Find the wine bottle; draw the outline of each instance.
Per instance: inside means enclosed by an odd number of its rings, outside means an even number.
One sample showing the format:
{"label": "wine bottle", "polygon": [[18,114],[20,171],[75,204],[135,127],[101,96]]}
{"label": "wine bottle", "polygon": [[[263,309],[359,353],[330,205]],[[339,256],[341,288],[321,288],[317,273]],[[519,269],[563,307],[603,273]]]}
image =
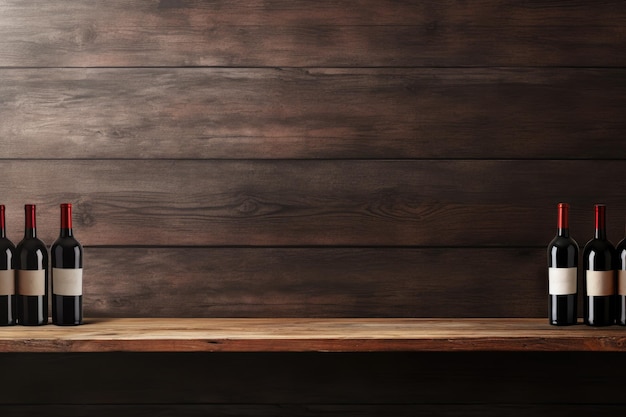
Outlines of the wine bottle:
{"label": "wine bottle", "polygon": [[572,325],[577,323],[577,279],[579,248],[577,242],[569,235],[569,205],[565,203],[558,203],[557,234],[547,247],[548,263],[549,323],[553,325]]}
{"label": "wine bottle", "polygon": [[72,220],[72,204],[61,204],[61,220],[60,235],[51,247],[52,269],[52,316],[53,324],[60,325],[79,325],[83,323],[82,302],[83,248],[73,235]]}
{"label": "wine bottle", "polygon": [[37,238],[36,217],[36,206],[28,204],[25,208],[25,233],[24,238],[18,245],[16,249],[17,295],[17,323],[23,325],[43,325],[48,323],[48,253],[45,244]]}
{"label": "wine bottle", "polygon": [[15,276],[14,266],[15,258],[15,247],[11,241],[6,237],[5,216],[5,206],[0,204],[0,325],[5,326],[16,324]]}
{"label": "wine bottle", "polygon": [[616,308],[616,320],[618,324],[626,326],[626,236],[618,244],[616,248],[617,262],[617,285]]}
{"label": "wine bottle", "polygon": [[595,209],[595,236],[585,246],[583,252],[585,294],[584,301],[584,323],[591,326],[606,326],[614,323],[615,266],[616,262],[616,254],[614,246],[608,241],[606,231],[606,205],[596,204]]}

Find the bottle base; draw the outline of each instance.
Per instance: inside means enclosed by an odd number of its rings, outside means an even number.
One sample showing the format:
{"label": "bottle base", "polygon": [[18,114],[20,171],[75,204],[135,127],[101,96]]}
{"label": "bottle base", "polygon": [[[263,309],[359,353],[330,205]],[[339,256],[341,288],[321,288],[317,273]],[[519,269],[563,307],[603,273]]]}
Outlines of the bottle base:
{"label": "bottle base", "polygon": [[577,321],[573,322],[563,322],[549,321],[549,324],[553,326],[564,327],[570,326],[574,326],[578,324],[578,322]]}
{"label": "bottle base", "polygon": [[83,325],[83,321],[71,323],[62,323],[54,322],[54,320],[52,324],[56,326],[76,326]]}
{"label": "bottle base", "polygon": [[595,322],[585,322],[585,325],[593,327],[606,327],[611,326],[615,324],[614,322],[599,322],[601,323]]}

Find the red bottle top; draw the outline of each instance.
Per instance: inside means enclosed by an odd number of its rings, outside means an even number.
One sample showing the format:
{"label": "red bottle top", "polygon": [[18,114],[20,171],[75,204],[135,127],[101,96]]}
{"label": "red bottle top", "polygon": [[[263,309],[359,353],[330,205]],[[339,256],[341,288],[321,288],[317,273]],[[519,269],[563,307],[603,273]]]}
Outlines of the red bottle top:
{"label": "red bottle top", "polygon": [[25,204],[25,228],[28,229],[36,229],[36,206],[31,204],[27,204],[26,206]]}
{"label": "red bottle top", "polygon": [[69,203],[65,203],[60,205],[61,209],[61,229],[72,229],[72,205]]}
{"label": "red bottle top", "polygon": [[0,205],[0,229],[5,229],[5,207],[4,205]]}
{"label": "red bottle top", "polygon": [[558,216],[557,227],[560,229],[568,229],[569,227],[569,204],[565,203],[559,203],[558,206]]}
{"label": "red bottle top", "polygon": [[605,218],[606,220],[606,206],[603,204],[596,204],[595,207],[595,229],[598,230],[604,230],[606,227]]}

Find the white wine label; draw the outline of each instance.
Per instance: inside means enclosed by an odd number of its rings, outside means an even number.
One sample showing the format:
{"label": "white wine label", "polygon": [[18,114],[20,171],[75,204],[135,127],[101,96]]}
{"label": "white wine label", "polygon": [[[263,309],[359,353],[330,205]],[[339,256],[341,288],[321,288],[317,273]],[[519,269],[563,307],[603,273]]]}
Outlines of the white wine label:
{"label": "white wine label", "polygon": [[53,268],[52,271],[52,291],[54,295],[71,296],[77,296],[82,295],[82,268],[75,269]]}
{"label": "white wine label", "polygon": [[17,293],[21,295],[34,296],[42,296],[46,294],[45,270],[17,270]]}
{"label": "white wine label", "polygon": [[14,270],[0,270],[0,295],[11,295],[15,294],[15,277]]}
{"label": "white wine label", "polygon": [[568,295],[577,293],[577,267],[561,268],[549,267],[549,295]]}
{"label": "white wine label", "polygon": [[613,295],[615,292],[615,286],[614,271],[596,271],[586,270],[586,287],[588,296],[604,296]]}
{"label": "white wine label", "polygon": [[618,273],[618,294],[626,296],[626,270],[619,270]]}

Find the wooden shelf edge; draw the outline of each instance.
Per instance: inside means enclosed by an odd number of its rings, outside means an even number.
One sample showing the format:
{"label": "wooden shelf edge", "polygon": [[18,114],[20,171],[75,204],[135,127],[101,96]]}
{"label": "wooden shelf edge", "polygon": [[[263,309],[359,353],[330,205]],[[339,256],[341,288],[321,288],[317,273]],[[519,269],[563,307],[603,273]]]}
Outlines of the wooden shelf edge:
{"label": "wooden shelf edge", "polygon": [[619,326],[596,328],[581,325],[566,327],[549,326],[546,319],[485,319],[335,318],[326,319],[299,318],[116,318],[87,320],[83,326],[69,327],[46,326],[34,327],[15,326],[0,328],[0,352],[247,352],[328,352],[465,351],[626,351],[626,328]]}

